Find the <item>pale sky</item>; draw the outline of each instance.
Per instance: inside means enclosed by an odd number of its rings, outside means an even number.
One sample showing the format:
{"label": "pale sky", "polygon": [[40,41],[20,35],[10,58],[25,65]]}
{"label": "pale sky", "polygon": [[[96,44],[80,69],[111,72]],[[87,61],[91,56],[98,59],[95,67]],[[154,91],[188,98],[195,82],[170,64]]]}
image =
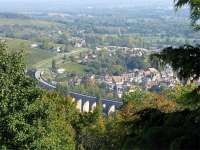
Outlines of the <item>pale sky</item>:
{"label": "pale sky", "polygon": [[153,4],[169,4],[169,3],[174,1],[172,0],[0,0],[0,3],[22,3],[26,4],[31,3],[44,3],[49,4],[47,3],[54,4],[52,3],[56,4],[67,3],[71,4],[71,3],[79,5],[80,4],[91,4],[93,5],[102,3],[100,4],[128,4],[126,5],[131,4],[138,4],[143,5],[150,4],[148,5]]}
{"label": "pale sky", "polygon": [[92,7],[110,8],[119,7],[158,7],[160,6],[164,8],[167,7],[172,7],[172,4],[173,0],[0,0],[0,11],[24,11],[31,10],[35,11],[40,10],[62,10],[70,8],[83,8],[91,6]]}

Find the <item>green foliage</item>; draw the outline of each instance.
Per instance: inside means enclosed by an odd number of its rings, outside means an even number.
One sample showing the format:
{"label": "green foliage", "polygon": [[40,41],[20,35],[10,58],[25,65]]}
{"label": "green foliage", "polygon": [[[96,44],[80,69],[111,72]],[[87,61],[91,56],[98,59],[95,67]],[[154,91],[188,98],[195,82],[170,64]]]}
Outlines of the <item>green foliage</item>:
{"label": "green foliage", "polygon": [[0,141],[1,149],[68,149],[70,150],[75,148],[74,133],[71,124],[75,118],[76,111],[74,105],[69,98],[62,97],[57,94],[53,93],[53,94],[44,92],[37,88],[35,82],[31,79],[25,75],[24,65],[22,62],[23,58],[21,53],[8,54],[5,44],[1,43],[0,46],[0,112],[0,125],[1,123],[0,132]]}
{"label": "green foliage", "polygon": [[199,149],[200,145],[199,144],[200,138],[197,132],[200,130],[199,127],[200,120],[199,119],[199,105],[191,109],[190,105],[180,105],[179,98],[182,99],[185,94],[195,89],[195,86],[188,87],[182,87],[176,88],[172,90],[167,91],[162,95],[137,91],[131,93],[124,96],[125,104],[119,112],[118,112],[113,120],[107,120],[106,132],[107,136],[108,145],[110,145],[104,149],[146,149],[150,150],[161,149]]}
{"label": "green foliage", "polygon": [[41,119],[39,123],[38,121],[37,127],[40,132],[37,135],[38,140],[33,142],[33,143],[30,148],[37,149],[50,149],[71,150],[75,149],[75,132],[71,124],[78,118],[77,113],[75,107],[75,105],[70,98],[65,97],[61,96],[56,93],[43,93],[42,97],[38,103],[38,110],[40,113],[42,118]]}
{"label": "green foliage", "polygon": [[26,64],[28,68],[38,63],[39,62],[44,60],[45,59],[50,58],[54,56],[54,53],[46,50],[44,50],[37,48],[30,48],[30,46],[33,42],[31,41],[19,39],[11,38],[5,38],[6,44],[7,42],[8,51],[11,52],[16,52],[22,49],[23,49],[24,52],[23,53],[25,61],[25,65]]}
{"label": "green foliage", "polygon": [[124,147],[128,148],[132,147],[133,148],[153,150],[158,149],[199,149],[199,142],[200,138],[197,132],[199,131],[199,110],[193,111],[187,111],[187,110],[179,112],[169,113],[170,114],[163,113],[158,110],[152,109],[148,109],[138,112],[134,115],[138,115],[138,118],[123,122],[124,126],[125,126],[129,129],[128,133],[125,138]]}
{"label": "green foliage", "polygon": [[[68,149],[66,150],[80,149],[92,150],[101,149],[186,149],[190,148],[195,149],[199,149],[200,145],[199,128],[200,124],[199,115],[199,105],[193,107],[182,102],[188,100],[188,94],[196,89],[196,85],[186,86],[179,86],[159,94],[137,90],[131,93],[125,94],[123,98],[125,105],[115,115],[105,118],[102,114],[102,107],[99,106],[93,113],[77,113],[75,106],[70,97],[65,97],[61,96],[56,93],[50,93],[36,88],[36,84],[30,78],[25,75],[24,66],[22,62],[23,58],[21,53],[8,54],[4,44],[0,44],[0,85],[1,89],[0,100],[0,137],[1,149]],[[193,100],[199,99],[199,92],[198,94],[190,97]],[[92,82],[86,86],[95,87],[95,84]],[[187,108],[189,110],[182,110]]]}
{"label": "green foliage", "polygon": [[42,42],[41,49],[45,49],[48,50],[53,48],[53,43],[52,43],[46,39],[45,38]]}
{"label": "green foliage", "polygon": [[0,131],[0,141],[1,145],[9,149],[17,148],[16,149],[20,148],[24,149],[28,147],[33,141],[34,137],[36,133],[36,128],[33,123],[29,118],[32,113],[36,113],[35,111],[29,109],[34,106],[34,101],[38,98],[40,94],[39,90],[35,88],[35,83],[29,78],[25,77],[24,65],[22,62],[22,57],[21,53],[15,53],[11,55],[7,53],[7,49],[5,44],[1,43],[0,46],[0,87],[1,92],[0,97],[0,122],[1,126]]}
{"label": "green foliage", "polygon": [[56,72],[57,71],[57,67],[56,60],[54,60],[53,58],[51,67],[52,71]]}
{"label": "green foliage", "polygon": [[180,108],[185,109],[183,108],[191,109],[195,109],[199,108],[200,104],[200,93],[197,87],[197,85],[193,84],[189,84],[185,86],[179,85],[178,85],[175,87],[170,89],[166,89],[164,92],[164,94],[169,98],[167,99],[172,99],[176,101]]}
{"label": "green foliage", "polygon": [[127,68],[132,70],[133,69],[137,68],[138,69],[142,69],[146,68],[148,63],[145,63],[145,57],[144,56],[142,57],[129,57],[125,58],[126,60],[126,66]]}
{"label": "green foliage", "polygon": [[76,130],[78,134],[77,135],[77,141],[80,148],[81,145],[84,149],[93,150],[100,149],[103,147],[104,147],[106,140],[105,135],[106,137],[105,128],[105,119],[102,115],[102,109],[100,105],[98,105],[96,109],[95,109],[93,113],[89,113],[81,114],[80,113],[78,122],[76,122],[75,127]]}
{"label": "green foliage", "polygon": [[84,73],[84,69],[87,68],[83,65],[71,62],[72,63],[69,62],[61,65],[60,66],[60,67],[65,69],[66,72],[69,72],[74,73],[72,72],[79,73]]}
{"label": "green foliage", "polygon": [[88,95],[95,96],[95,97],[99,95],[105,96],[106,94],[105,89],[101,88],[99,84],[93,80],[94,81],[87,80],[86,81],[82,81],[84,82],[80,85],[73,86],[69,86],[69,90]]}
{"label": "green foliage", "polygon": [[200,46],[193,47],[193,46],[186,45],[178,48],[169,47],[164,49],[158,54],[158,53],[151,55],[152,59],[157,58],[158,58],[161,63],[166,64],[170,64],[177,73],[180,78],[181,79],[182,79],[186,82],[187,80],[191,78],[193,80],[198,79],[200,76],[199,61],[200,63]]}
{"label": "green foliage", "polygon": [[198,22],[200,18],[200,10],[199,12],[200,8],[200,1],[198,0],[174,0],[176,8],[179,8],[184,6],[185,5],[189,5],[190,7],[190,16],[192,21],[192,25],[195,27],[193,28],[200,29],[200,27],[198,23]]}
{"label": "green foliage", "polygon": [[[133,106],[133,110],[136,111],[142,110],[148,108],[153,108],[158,109],[162,111],[168,112],[173,111],[177,109],[177,105],[175,100],[173,99],[167,99],[167,97],[168,95],[154,93],[152,92],[147,92],[139,90],[135,90],[134,92],[128,93],[123,96],[123,100],[125,105],[131,105],[132,108]],[[124,107],[125,109],[127,108],[125,107]]]}
{"label": "green foliage", "polygon": [[146,92],[139,89],[135,89],[133,92],[127,93],[124,94],[122,100],[123,98],[123,102],[126,103],[130,101],[131,100],[138,101],[142,101],[147,93]]}
{"label": "green foliage", "polygon": [[138,69],[142,69],[146,68],[149,64],[149,62],[146,62],[146,56],[141,57],[137,56],[130,55],[120,50],[119,50],[114,53],[114,51],[111,55],[109,51],[103,49],[99,52],[96,52],[97,57],[94,60],[90,61],[86,64],[87,66],[87,68],[85,68],[85,71],[90,73],[97,74],[109,74],[116,75],[116,76],[120,75],[126,71],[128,70],[132,70],[136,68]]}
{"label": "green foliage", "polygon": [[[61,96],[56,93],[51,93],[38,89],[35,82],[26,76],[24,67],[22,53],[17,53],[9,54],[5,45],[0,43],[0,141],[1,149],[65,149],[69,150],[78,149],[94,150],[99,149],[146,149],[150,150],[161,149],[184,149],[200,149],[200,138],[199,134],[200,130],[199,90],[194,85],[180,86],[166,91],[161,94],[158,94],[136,90],[135,92],[125,94],[123,98],[124,106],[115,115],[105,118],[102,114],[102,108],[98,107],[93,113],[76,113],[75,105],[70,98]],[[175,48],[166,48],[159,54],[154,55],[164,63],[171,64],[181,78],[186,79],[198,79],[200,75],[199,68],[199,46],[194,47],[190,46]],[[147,64],[144,63],[143,59],[126,56],[119,54],[111,59],[104,51],[98,56],[98,60],[91,63],[91,68],[95,68],[94,72],[109,73],[117,75],[124,71],[121,67],[134,68],[144,68]],[[92,48],[106,41],[106,45],[115,45],[132,47],[137,46],[144,47],[145,44],[143,38],[127,36],[90,36],[86,33],[86,40]],[[191,0],[175,0],[177,7],[181,7],[186,4],[190,4],[191,8],[191,17],[195,26],[199,18],[199,1]],[[123,24],[123,20],[117,24],[114,18],[114,24],[107,28],[100,29],[101,24],[97,22],[99,26],[95,28],[91,27],[93,23],[86,29],[93,28],[92,32],[101,34],[107,30],[110,30],[110,34],[117,32],[119,27],[114,27]],[[87,83],[83,86],[78,88],[78,90],[87,92],[93,95],[100,95],[102,94],[98,87],[93,83]],[[138,21],[129,19],[129,30],[125,27],[119,32],[130,32],[142,26],[142,20]],[[48,41],[43,41],[43,48],[48,49],[53,47]],[[137,23],[137,28],[131,28],[132,24],[131,21]],[[58,41],[67,45],[69,41],[62,40]],[[52,61],[52,68],[56,69],[56,63]],[[60,94],[64,94],[65,90],[60,87]],[[155,61],[154,66],[160,66]],[[71,61],[75,61],[75,58],[71,57]],[[103,24],[109,24],[109,22],[103,22]],[[151,30],[151,22],[148,26]],[[66,51],[70,50],[67,46]],[[166,39],[169,41],[174,39]],[[86,24],[81,25],[86,27]],[[145,32],[140,30],[141,33]],[[65,36],[60,38],[66,38]]]}

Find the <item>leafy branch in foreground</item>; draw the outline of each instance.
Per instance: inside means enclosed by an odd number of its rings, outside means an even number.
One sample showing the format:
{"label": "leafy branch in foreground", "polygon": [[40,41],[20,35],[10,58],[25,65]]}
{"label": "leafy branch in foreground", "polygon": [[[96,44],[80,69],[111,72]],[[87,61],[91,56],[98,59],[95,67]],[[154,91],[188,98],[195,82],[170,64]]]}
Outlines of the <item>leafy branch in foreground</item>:
{"label": "leafy branch in foreground", "polygon": [[177,8],[180,8],[184,6],[185,5],[189,5],[190,9],[190,17],[192,21],[192,25],[195,29],[199,30],[200,28],[200,24],[197,23],[199,23],[200,13],[200,1],[198,0],[174,0],[175,4],[176,9]]}
{"label": "leafy branch in foreground", "polygon": [[170,47],[163,49],[160,53],[156,53],[151,55],[151,60],[158,59],[161,64],[163,65],[170,64],[177,73],[178,77],[186,83],[188,80],[193,81],[199,79],[200,75],[200,46],[193,47],[195,46],[185,45],[177,48]]}
{"label": "leafy branch in foreground", "polygon": [[0,41],[0,149],[14,149],[18,150],[29,149],[63,149],[70,150],[75,149],[75,140],[74,142],[75,132],[70,124],[75,119],[73,119],[76,115],[76,111],[75,106],[68,97],[63,97],[55,93],[50,93],[37,88],[37,83],[25,74],[25,66],[23,62],[23,53],[14,53],[10,54],[5,44]]}

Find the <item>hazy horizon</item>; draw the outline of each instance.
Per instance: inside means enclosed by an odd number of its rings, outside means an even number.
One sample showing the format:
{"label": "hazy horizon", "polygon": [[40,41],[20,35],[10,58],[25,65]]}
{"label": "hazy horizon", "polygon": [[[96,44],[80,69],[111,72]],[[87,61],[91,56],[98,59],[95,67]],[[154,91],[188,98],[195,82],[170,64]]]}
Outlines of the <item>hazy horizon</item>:
{"label": "hazy horizon", "polygon": [[85,8],[117,8],[136,7],[154,7],[169,8],[173,6],[172,4],[173,0],[154,0],[150,2],[148,1],[150,0],[81,0],[83,1],[77,0],[72,0],[74,1],[68,0],[1,0],[0,3],[0,10],[1,12],[5,11],[9,12],[13,12],[18,11],[16,12],[27,11],[66,11],[70,9]]}

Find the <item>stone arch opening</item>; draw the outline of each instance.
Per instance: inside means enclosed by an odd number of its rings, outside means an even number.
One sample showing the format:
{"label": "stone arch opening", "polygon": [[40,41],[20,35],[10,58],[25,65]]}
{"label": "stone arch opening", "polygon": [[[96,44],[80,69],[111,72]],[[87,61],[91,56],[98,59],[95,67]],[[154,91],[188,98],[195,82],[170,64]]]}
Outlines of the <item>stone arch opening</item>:
{"label": "stone arch opening", "polygon": [[82,100],[81,99],[77,101],[77,106],[76,104],[77,111],[78,109],[81,113],[82,109]]}
{"label": "stone arch opening", "polygon": [[93,112],[97,106],[97,103],[95,101],[91,106],[91,112]]}
{"label": "stone arch opening", "polygon": [[112,105],[108,110],[108,115],[113,114],[116,110],[115,105]]}
{"label": "stone arch opening", "polygon": [[86,101],[83,105],[83,112],[89,112],[90,109],[89,104],[90,104],[89,101]]}
{"label": "stone arch opening", "polygon": [[104,110],[106,108],[106,104],[104,104],[102,106]]}

